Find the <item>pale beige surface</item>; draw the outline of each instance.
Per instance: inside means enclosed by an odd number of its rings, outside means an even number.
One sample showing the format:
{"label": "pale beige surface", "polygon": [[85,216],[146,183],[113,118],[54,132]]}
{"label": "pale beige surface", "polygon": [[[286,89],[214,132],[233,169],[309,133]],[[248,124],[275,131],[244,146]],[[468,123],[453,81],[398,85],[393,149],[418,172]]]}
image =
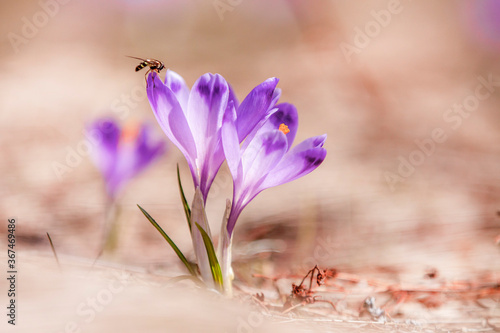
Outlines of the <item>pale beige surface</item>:
{"label": "pale beige surface", "polygon": [[[381,332],[413,332],[417,331],[458,332],[469,329],[473,331],[491,331],[491,327],[481,318],[461,317],[462,311],[454,304],[445,306],[440,310],[431,312],[415,305],[409,307],[413,314],[407,318],[395,319],[385,323],[374,321],[366,317],[354,318],[347,315],[324,316],[312,306],[309,317],[292,313],[271,315],[241,294],[235,299],[226,299],[216,293],[195,288],[190,282],[171,284],[166,276],[152,275],[133,267],[100,264],[94,265],[78,258],[62,257],[60,268],[50,256],[42,256],[32,253],[22,253],[23,268],[19,275],[21,291],[17,299],[18,321],[16,326],[0,323],[3,332],[102,332],[106,331],[135,332],[308,332],[314,331],[331,332]],[[499,318],[498,309],[490,312],[488,318]],[[498,320],[493,319],[492,324],[498,324]],[[474,311],[469,305],[467,311]],[[0,287],[6,285],[2,280]]]}

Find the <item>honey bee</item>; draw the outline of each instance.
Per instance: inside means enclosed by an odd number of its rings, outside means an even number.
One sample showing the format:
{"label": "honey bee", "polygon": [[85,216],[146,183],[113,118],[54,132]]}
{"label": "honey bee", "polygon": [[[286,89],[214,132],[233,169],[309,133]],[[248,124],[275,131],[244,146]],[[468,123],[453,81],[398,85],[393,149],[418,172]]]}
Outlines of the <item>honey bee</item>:
{"label": "honey bee", "polygon": [[164,70],[164,65],[161,61],[154,59],[144,59],[136,57],[131,56],[127,56],[127,57],[135,59],[141,60],[141,62],[135,69],[136,72],[139,71],[145,67],[149,67],[148,71],[145,74],[145,78],[147,83],[147,74],[152,71],[153,71],[159,74],[159,73],[163,68]]}

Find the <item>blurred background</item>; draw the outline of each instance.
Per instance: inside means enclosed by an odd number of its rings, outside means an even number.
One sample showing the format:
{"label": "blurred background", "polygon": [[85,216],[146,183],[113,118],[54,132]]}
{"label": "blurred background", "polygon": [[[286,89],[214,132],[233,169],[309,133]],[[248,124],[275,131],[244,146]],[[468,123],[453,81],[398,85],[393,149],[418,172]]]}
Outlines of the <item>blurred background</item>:
{"label": "blurred background", "polygon": [[[255,85],[272,76],[280,78],[281,102],[295,103],[301,120],[296,141],[327,132],[327,159],[316,171],[292,183],[264,191],[242,212],[233,241],[236,272],[243,280],[253,273],[275,274],[306,271],[315,264],[357,271],[388,268],[420,276],[427,267],[434,267],[446,278],[461,279],[500,269],[499,250],[494,238],[500,233],[500,57],[500,5],[495,0],[469,1],[307,1],[303,0],[117,1],[41,1],[5,1],[1,3],[0,119],[2,134],[0,138],[0,206],[5,218],[17,217],[18,250],[51,254],[45,232],[49,232],[59,255],[93,259],[99,254],[106,199],[103,180],[84,148],[84,126],[100,116],[112,116],[122,124],[150,121],[157,138],[166,138],[155,121],[145,94],[144,71],[133,72],[139,62],[126,55],[157,59],[184,77],[190,87],[203,72],[221,73],[232,85],[241,101]],[[168,154],[128,184],[118,201],[121,207],[119,242],[112,261],[141,267],[178,266],[175,255],[135,206],[142,205],[189,256],[193,255],[177,187],[175,169],[179,162],[187,198],[193,198],[192,181],[183,155],[170,143]],[[232,185],[227,166],[223,165],[208,200],[207,210],[213,233],[217,236],[226,198],[231,198]]]}

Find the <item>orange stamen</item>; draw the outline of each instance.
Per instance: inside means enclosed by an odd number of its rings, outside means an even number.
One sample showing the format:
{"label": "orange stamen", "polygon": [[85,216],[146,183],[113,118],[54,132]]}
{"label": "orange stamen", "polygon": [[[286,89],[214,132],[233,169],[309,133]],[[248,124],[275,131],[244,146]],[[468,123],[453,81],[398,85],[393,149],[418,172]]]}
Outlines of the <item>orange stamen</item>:
{"label": "orange stamen", "polygon": [[139,126],[137,123],[133,122],[125,125],[122,130],[121,135],[120,141],[124,143],[127,143],[135,141],[139,133]]}
{"label": "orange stamen", "polygon": [[285,134],[285,135],[289,133],[290,131],[290,130],[287,125],[286,125],[283,123],[279,125],[279,130]]}

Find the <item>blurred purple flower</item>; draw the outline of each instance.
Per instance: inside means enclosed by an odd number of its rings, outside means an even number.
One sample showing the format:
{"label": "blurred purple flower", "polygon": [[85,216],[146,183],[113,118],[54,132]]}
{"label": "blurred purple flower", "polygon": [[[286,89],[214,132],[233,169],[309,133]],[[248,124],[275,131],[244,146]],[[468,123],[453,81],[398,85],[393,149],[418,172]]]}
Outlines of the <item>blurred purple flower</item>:
{"label": "blurred purple flower", "polygon": [[148,125],[144,124],[140,126],[126,126],[122,130],[113,119],[107,118],[97,120],[88,126],[86,130],[89,137],[93,139],[94,146],[92,150],[91,157],[93,161],[104,177],[107,191],[110,198],[114,199],[125,184],[154,161],[166,152],[166,146],[164,141],[153,141],[151,137],[151,129]]}
{"label": "blurred purple flower", "polygon": [[468,0],[463,3],[463,14],[470,29],[470,32],[475,40],[487,48],[491,49],[494,51],[500,51],[500,1],[494,0]]}
{"label": "blurred purple flower", "polygon": [[227,233],[230,240],[236,222],[241,212],[255,196],[265,189],[286,183],[306,175],[318,167],[326,157],[326,149],[322,147],[326,139],[327,134],[307,139],[291,149],[298,127],[298,116],[296,108],[291,104],[283,103],[276,106],[275,111],[265,119],[261,123],[246,139],[241,148],[239,144],[237,127],[238,121],[238,116],[235,110],[226,113],[222,130],[222,141],[227,162],[233,178],[233,199],[229,217],[227,223]]}
{"label": "blurred purple flower", "polygon": [[249,95],[239,104],[231,87],[221,75],[208,73],[201,76],[190,90],[181,76],[168,69],[163,83],[155,72],[149,75],[147,85],[148,98],[157,120],[163,130],[168,137],[181,151],[184,155],[190,168],[195,188],[200,188],[205,204],[209,190],[218,171],[225,158],[221,140],[221,130],[224,114],[235,109],[240,121],[236,124],[238,136],[237,144],[242,141],[269,112],[279,97],[279,91],[276,87],[278,80],[274,78],[268,79],[253,89]]}

